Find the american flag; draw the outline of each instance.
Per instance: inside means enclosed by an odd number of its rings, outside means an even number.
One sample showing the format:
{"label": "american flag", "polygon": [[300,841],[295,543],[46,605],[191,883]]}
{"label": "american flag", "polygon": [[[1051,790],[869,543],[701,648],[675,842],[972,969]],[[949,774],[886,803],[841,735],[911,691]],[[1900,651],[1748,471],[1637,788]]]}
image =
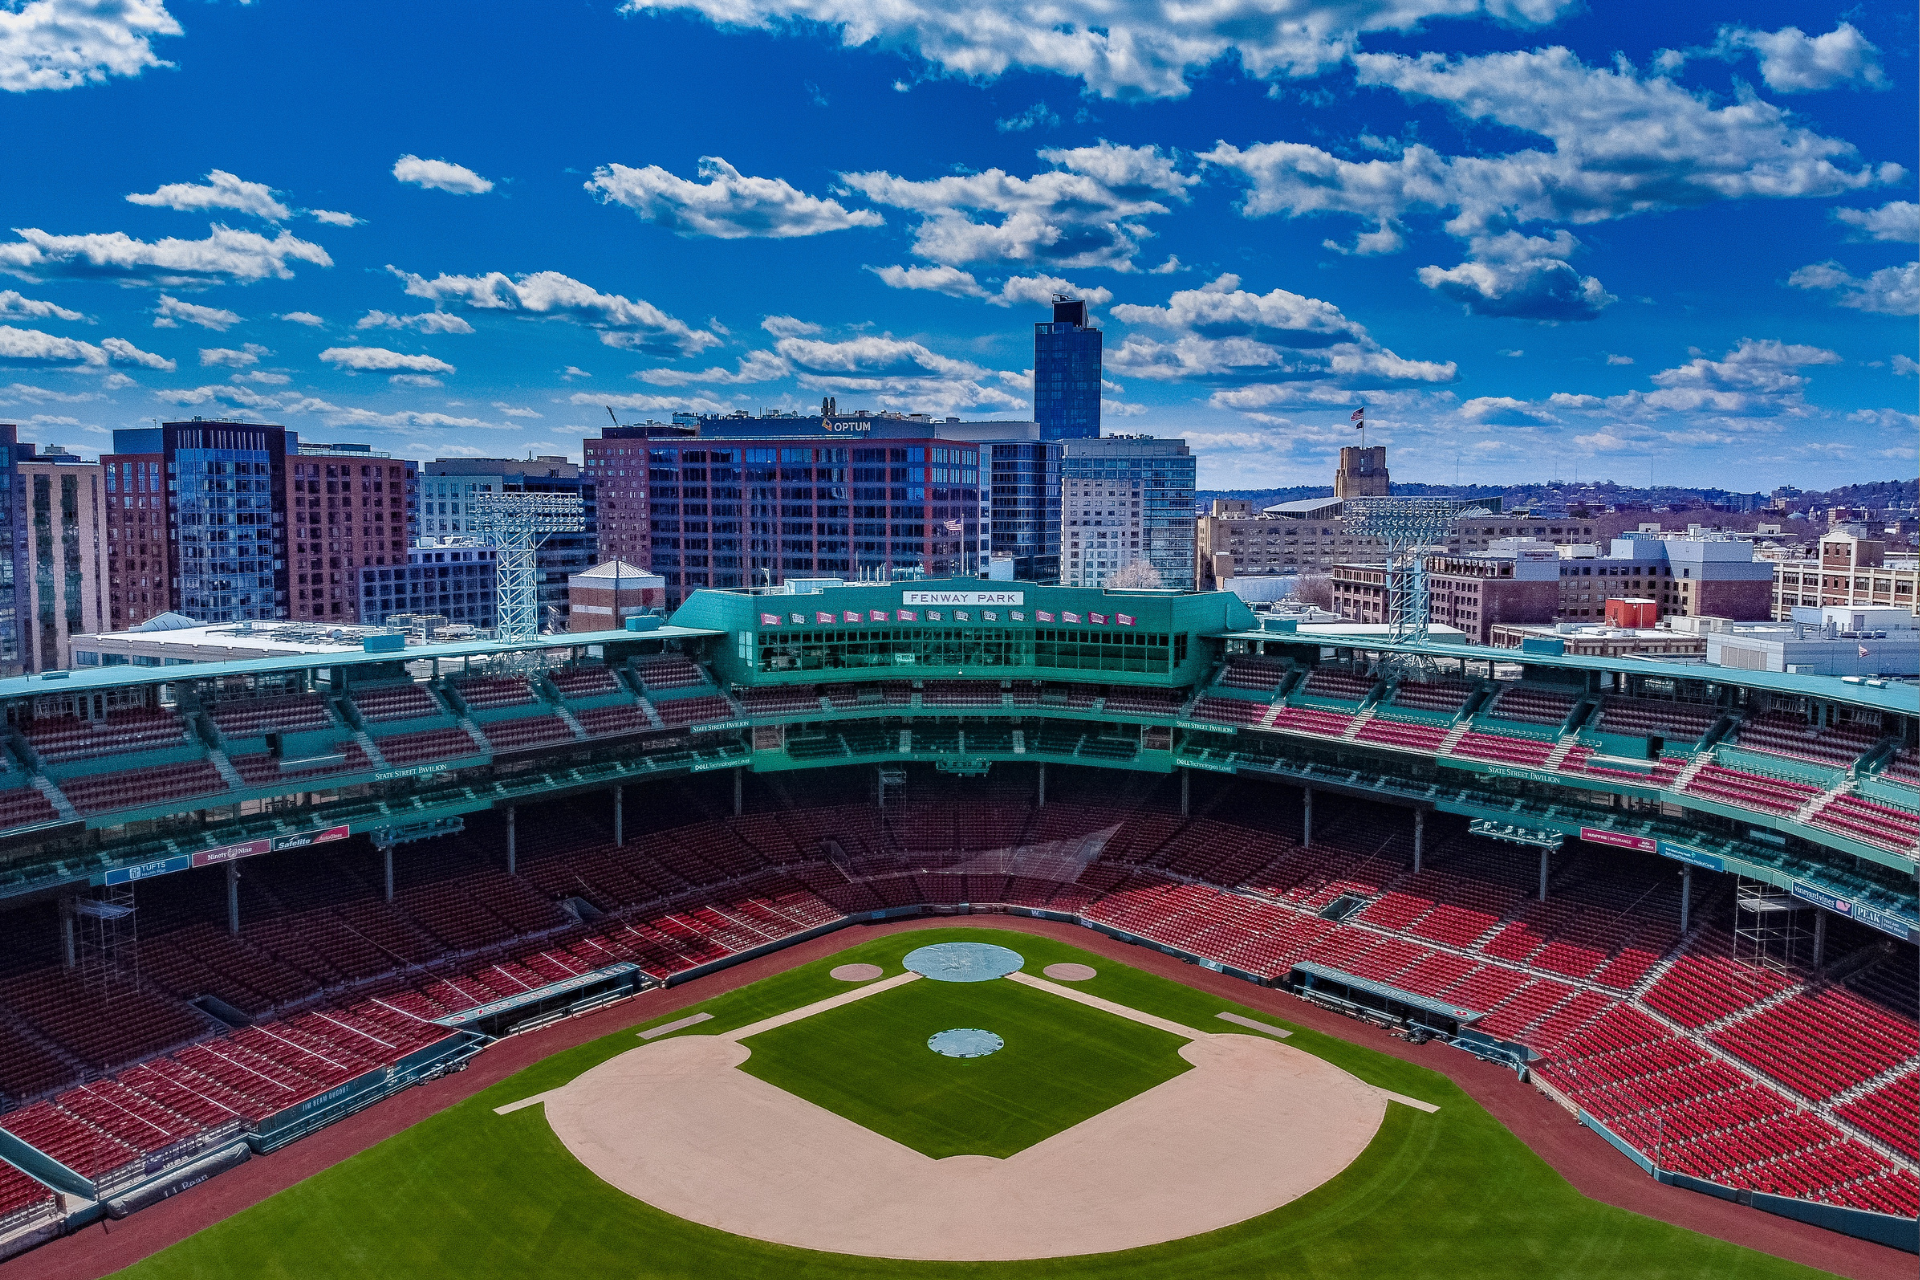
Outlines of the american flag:
{"label": "american flag", "polygon": [[1360,427],[1364,428],[1364,406],[1353,411],[1350,417],[1350,421]]}

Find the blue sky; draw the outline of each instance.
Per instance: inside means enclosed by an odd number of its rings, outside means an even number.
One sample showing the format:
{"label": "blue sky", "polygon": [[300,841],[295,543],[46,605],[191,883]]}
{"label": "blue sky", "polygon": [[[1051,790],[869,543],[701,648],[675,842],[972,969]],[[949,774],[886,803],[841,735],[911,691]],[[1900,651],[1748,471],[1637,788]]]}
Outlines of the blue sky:
{"label": "blue sky", "polygon": [[1361,403],[1401,479],[1498,483],[1574,477],[1760,488],[1914,476],[1916,465],[1916,32],[1909,7],[1758,3],[1612,7],[1565,0],[1229,0],[1187,8],[1130,0],[592,0],[564,5],[312,3],[308,0],[0,0],[0,413],[29,439],[97,452],[112,428],[195,414],[282,422],[312,439],[365,441],[410,457],[578,453],[584,432],[683,410],[841,405],[1013,419],[1030,416],[1031,325],[1056,287],[1084,292],[1107,336],[1107,429],[1187,436],[1207,487],[1322,483]]}

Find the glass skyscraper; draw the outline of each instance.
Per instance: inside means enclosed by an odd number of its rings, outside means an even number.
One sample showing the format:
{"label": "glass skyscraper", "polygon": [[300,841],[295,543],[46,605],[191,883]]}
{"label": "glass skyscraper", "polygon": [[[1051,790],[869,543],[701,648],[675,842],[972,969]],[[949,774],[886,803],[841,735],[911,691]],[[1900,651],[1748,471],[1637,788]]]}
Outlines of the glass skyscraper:
{"label": "glass skyscraper", "polygon": [[163,450],[167,466],[169,528],[175,559],[174,609],[199,622],[213,623],[285,618],[289,594],[286,525],[286,474],[287,432],[280,426],[194,421],[163,424]]}
{"label": "glass skyscraper", "polygon": [[17,428],[12,424],[0,424],[0,537],[5,540],[0,546],[0,677],[21,675],[25,667],[17,591],[24,586],[27,573],[27,532],[23,518],[25,499],[16,462]]}
{"label": "glass skyscraper", "polygon": [[1051,440],[1096,438],[1101,431],[1102,332],[1088,325],[1087,304],[1082,300],[1055,299],[1052,322],[1035,324],[1034,375],[1034,413],[1042,439]]}
{"label": "glass skyscraper", "polygon": [[982,451],[991,453],[990,549],[993,555],[1013,558],[1015,579],[1038,582],[1057,582],[1060,574],[1061,521],[1061,443],[1045,441],[1017,440],[982,444]]}
{"label": "glass skyscraper", "polygon": [[1108,576],[1136,560],[1146,560],[1158,570],[1164,587],[1185,588],[1193,582],[1194,560],[1196,459],[1191,456],[1184,440],[1133,436],[1111,436],[1093,440],[1071,440],[1063,443],[1061,584],[1073,586],[1101,586]]}

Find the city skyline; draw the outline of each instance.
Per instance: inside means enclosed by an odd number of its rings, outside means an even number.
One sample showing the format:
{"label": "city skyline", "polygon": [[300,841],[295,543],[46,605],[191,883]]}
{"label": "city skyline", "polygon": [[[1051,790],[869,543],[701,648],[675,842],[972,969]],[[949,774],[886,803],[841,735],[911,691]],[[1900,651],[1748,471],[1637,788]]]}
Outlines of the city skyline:
{"label": "city skyline", "polygon": [[[1075,25],[1057,48],[1000,46],[925,9],[821,8],[828,32],[786,31],[779,0],[722,9],[704,0],[438,21],[429,11],[330,18],[261,6],[123,10],[74,3],[58,41],[38,0],[0,54],[0,98],[17,172],[0,252],[0,415],[28,439],[97,454],[115,431],[200,415],[282,424],[308,440],[355,439],[411,460],[580,453],[607,420],[818,405],[1016,420],[1033,417],[1031,331],[1059,291],[1085,298],[1105,338],[1104,430],[1187,439],[1203,490],[1321,482],[1359,404],[1406,482],[1536,483],[1553,475],[1759,490],[1911,477],[1916,466],[1913,173],[1914,35],[1895,17],[1802,5],[1637,14],[1628,21],[1545,2],[1511,20],[1322,6],[1296,31],[1218,17],[1217,28]],[[632,66],[724,70],[729,94],[627,91]],[[67,145],[73,137],[113,137],[136,117],[176,124],[120,159]]]}

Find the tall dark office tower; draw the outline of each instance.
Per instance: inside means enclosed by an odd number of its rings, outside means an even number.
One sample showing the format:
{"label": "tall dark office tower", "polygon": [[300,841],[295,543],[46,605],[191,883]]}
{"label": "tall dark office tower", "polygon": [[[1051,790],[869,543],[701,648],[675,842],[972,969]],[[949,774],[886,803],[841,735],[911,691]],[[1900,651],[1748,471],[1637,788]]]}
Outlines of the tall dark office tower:
{"label": "tall dark office tower", "polygon": [[22,651],[21,619],[17,592],[23,590],[28,575],[27,552],[28,544],[24,518],[25,496],[16,462],[17,428],[14,424],[0,424],[0,677],[21,675],[25,669],[25,656]]}
{"label": "tall dark office tower", "polygon": [[991,455],[990,547],[992,555],[1012,558],[1015,579],[1038,582],[1056,582],[1060,577],[1061,517],[1061,445],[1056,442],[1021,439],[984,443],[981,451]]}
{"label": "tall dark office tower", "polygon": [[1055,297],[1052,322],[1035,324],[1034,377],[1034,414],[1043,440],[1094,438],[1100,436],[1101,414],[1102,331],[1089,326],[1086,302]]}

